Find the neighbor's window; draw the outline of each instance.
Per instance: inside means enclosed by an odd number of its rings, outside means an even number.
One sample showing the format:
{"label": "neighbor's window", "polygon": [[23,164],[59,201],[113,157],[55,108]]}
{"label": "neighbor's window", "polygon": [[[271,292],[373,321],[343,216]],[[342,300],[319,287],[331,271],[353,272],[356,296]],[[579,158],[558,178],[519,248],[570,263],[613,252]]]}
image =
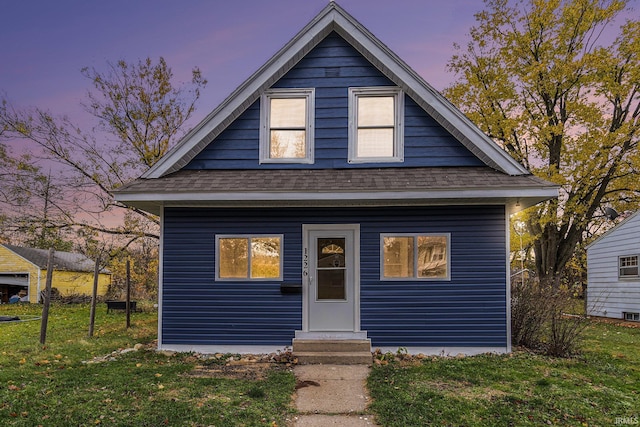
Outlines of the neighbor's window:
{"label": "neighbor's window", "polygon": [[640,313],[638,313],[624,312],[624,319],[630,321],[640,321]]}
{"label": "neighbor's window", "polygon": [[349,162],[353,163],[364,162],[402,162],[404,155],[403,117],[404,105],[404,99],[402,91],[395,87],[372,87],[368,88],[349,88]]}
{"label": "neighbor's window", "polygon": [[282,279],[282,236],[216,236],[216,278],[220,280],[267,279],[278,280]]}
{"label": "neighbor's window", "polygon": [[261,98],[261,107],[260,163],[313,163],[313,155],[314,97],[314,89],[275,89],[267,91]]}
{"label": "neighbor's window", "polygon": [[381,279],[406,280],[448,280],[450,276],[450,261],[449,254],[450,234],[399,234],[395,235],[383,234],[381,238],[381,265]]}
{"label": "neighbor's window", "polygon": [[619,278],[635,278],[639,277],[639,270],[638,255],[634,255],[632,256],[625,256],[619,257]]}

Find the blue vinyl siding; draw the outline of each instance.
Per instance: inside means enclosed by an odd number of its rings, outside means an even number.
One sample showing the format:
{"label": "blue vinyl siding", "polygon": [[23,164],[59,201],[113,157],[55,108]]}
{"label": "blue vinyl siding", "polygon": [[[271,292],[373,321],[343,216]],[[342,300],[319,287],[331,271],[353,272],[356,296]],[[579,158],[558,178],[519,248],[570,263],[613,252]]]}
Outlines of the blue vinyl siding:
{"label": "blue vinyl siding", "polygon": [[[290,345],[295,331],[302,328],[302,300],[299,294],[280,294],[280,282],[215,282],[215,234],[256,234],[271,233],[284,235],[284,281],[301,283],[302,278],[302,224],[360,224],[361,272],[361,329],[367,331],[373,346],[454,346],[477,347],[506,346],[506,278],[505,215],[503,206],[462,206],[458,207],[390,208],[243,209],[167,208],[164,213],[163,268],[163,342],[169,344],[215,345]],[[380,281],[380,233],[408,233],[451,233],[451,281]]]}
{"label": "blue vinyl siding", "polygon": [[[256,102],[250,107],[187,165],[185,169],[320,168],[332,168],[371,167],[371,164],[348,164],[348,87],[391,86],[395,85],[336,33],[332,33],[320,43],[272,87],[277,88],[315,88],[315,164],[259,164],[259,141],[260,101]],[[405,95],[405,159],[403,163],[374,163],[373,167],[459,166],[479,166],[484,165],[477,158],[412,100],[409,96]],[[337,70],[340,77],[331,77]]]}

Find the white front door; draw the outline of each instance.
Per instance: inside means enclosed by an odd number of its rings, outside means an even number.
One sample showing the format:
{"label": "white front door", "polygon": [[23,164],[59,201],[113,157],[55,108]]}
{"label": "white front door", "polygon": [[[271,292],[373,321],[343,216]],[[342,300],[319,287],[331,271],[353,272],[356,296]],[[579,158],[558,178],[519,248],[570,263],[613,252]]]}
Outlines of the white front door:
{"label": "white front door", "polygon": [[358,331],[360,326],[359,313],[359,225],[308,225],[303,227],[305,236],[304,253],[304,272],[306,279],[303,314],[306,330],[311,333],[325,333],[330,336],[334,333],[350,333]]}

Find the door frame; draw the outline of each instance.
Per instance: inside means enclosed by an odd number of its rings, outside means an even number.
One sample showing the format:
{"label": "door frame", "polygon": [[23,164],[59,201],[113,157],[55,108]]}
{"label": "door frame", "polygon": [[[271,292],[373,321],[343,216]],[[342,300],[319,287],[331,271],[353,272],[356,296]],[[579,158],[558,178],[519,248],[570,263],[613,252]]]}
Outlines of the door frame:
{"label": "door frame", "polygon": [[[361,338],[363,334],[360,329],[360,224],[302,224],[302,231],[302,331],[296,331],[296,338],[325,338],[346,339]],[[310,282],[310,258],[311,252],[310,243],[310,232],[317,231],[325,232],[336,231],[345,231],[343,230],[353,231],[354,238],[353,247],[353,270],[354,285],[353,283],[354,294],[353,298],[354,328],[353,332],[309,332]]]}

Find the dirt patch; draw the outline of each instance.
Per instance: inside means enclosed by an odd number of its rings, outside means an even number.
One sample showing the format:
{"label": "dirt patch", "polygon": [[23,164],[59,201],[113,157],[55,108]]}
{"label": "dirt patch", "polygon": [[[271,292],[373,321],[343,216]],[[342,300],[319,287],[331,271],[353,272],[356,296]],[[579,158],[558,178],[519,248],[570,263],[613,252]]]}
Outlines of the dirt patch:
{"label": "dirt patch", "polygon": [[192,371],[187,374],[188,377],[203,378],[221,378],[230,379],[259,380],[265,379],[269,371],[279,369],[286,369],[286,367],[275,363],[267,362],[256,362],[256,363],[221,365],[197,365]]}
{"label": "dirt patch", "polygon": [[291,370],[293,365],[297,362],[290,351],[284,351],[270,354],[254,355],[233,355],[227,354],[203,355],[199,355],[199,363],[186,375],[190,377],[195,377],[255,380],[261,380],[265,378],[270,371],[279,370]]}

